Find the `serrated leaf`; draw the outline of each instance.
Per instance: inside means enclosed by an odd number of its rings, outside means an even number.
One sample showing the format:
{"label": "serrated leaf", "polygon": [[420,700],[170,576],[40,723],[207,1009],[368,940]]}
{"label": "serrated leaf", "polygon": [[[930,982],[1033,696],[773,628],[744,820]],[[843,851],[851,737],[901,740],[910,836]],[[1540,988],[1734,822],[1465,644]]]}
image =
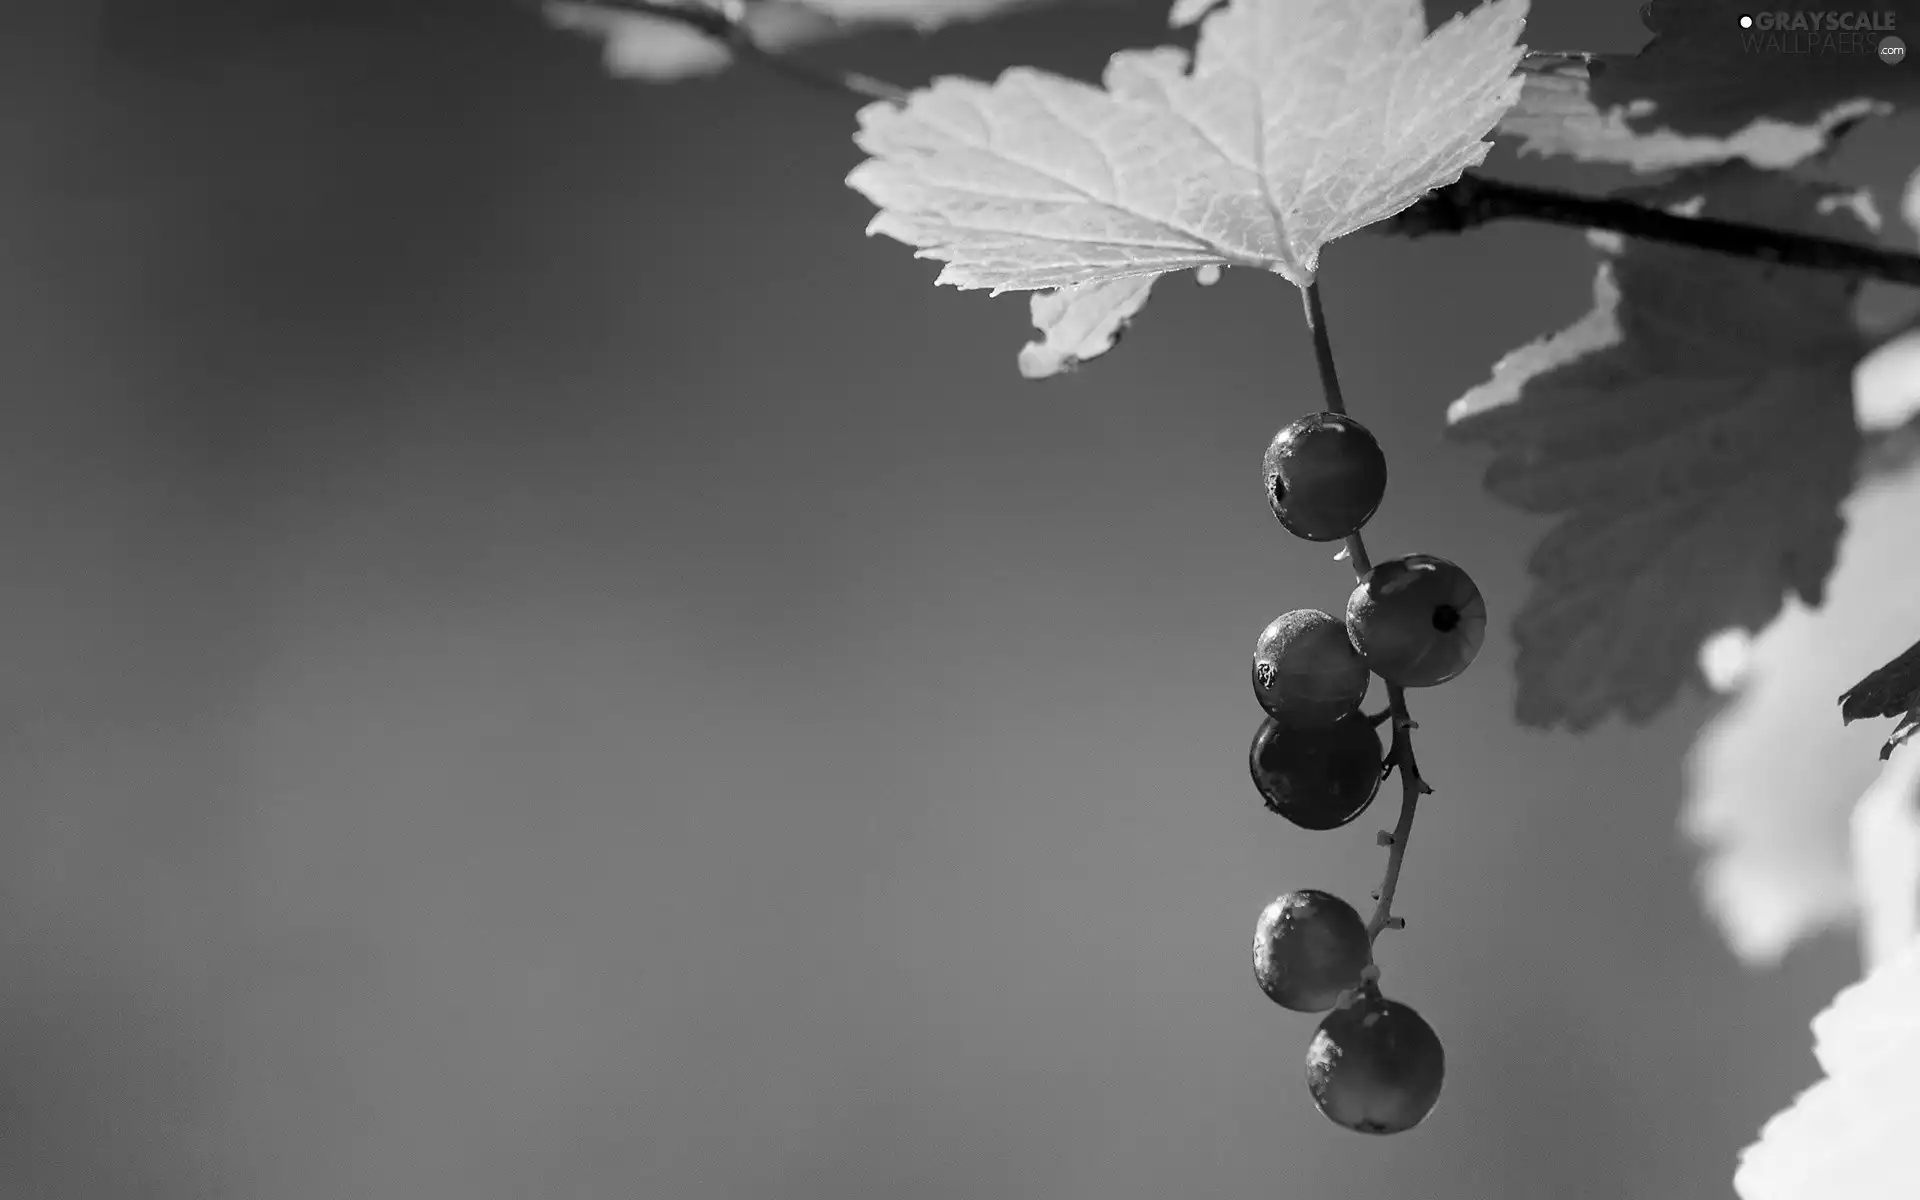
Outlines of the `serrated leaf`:
{"label": "serrated leaf", "polygon": [[1623,165],[1644,173],[1742,160],[1760,168],[1786,169],[1823,150],[1837,131],[1864,116],[1887,110],[1883,103],[1864,98],[1844,99],[1802,121],[1785,121],[1761,114],[1737,130],[1723,134],[1689,134],[1652,121],[1657,105],[1646,98],[1603,107],[1595,103],[1590,85],[1596,68],[1604,72],[1606,56],[1573,59],[1552,55],[1530,55],[1522,65],[1525,84],[1517,103],[1501,120],[1496,134],[1518,140],[1521,154],[1568,156],[1580,161]]}
{"label": "serrated leaf", "polygon": [[1920,462],[1863,483],[1843,503],[1844,534],[1821,609],[1789,601],[1777,618],[1753,635],[1733,698],[1701,728],[1686,759],[1682,828],[1707,854],[1700,877],[1707,908],[1742,961],[1757,965],[1776,962],[1795,941],[1823,928],[1853,921],[1860,911],[1861,874],[1849,825],[1861,797],[1884,772],[1875,754],[1881,731],[1836,720],[1834,697],[1857,679],[1861,661],[1913,636],[1912,596],[1920,593],[1920,558],[1910,551],[1920,539]]}
{"label": "serrated leaf", "polygon": [[1732,1184],[1742,1200],[1910,1200],[1914,1194],[1912,1131],[1920,1122],[1920,1090],[1912,1085],[1920,1070],[1920,942],[1915,942],[1854,985],[1842,990],[1812,1024],[1816,1056],[1826,1076],[1763,1125],[1758,1140],[1743,1151]]}
{"label": "serrated leaf", "polygon": [[1324,244],[1398,212],[1483,160],[1491,144],[1482,139],[1516,97],[1526,0],[1496,0],[1427,34],[1420,0],[1231,0],[1205,18],[1193,60],[1173,46],[1115,54],[1100,88],[1029,68],[1011,68],[992,84],[951,77],[937,80],[902,106],[874,104],[861,111],[857,143],[870,156],[847,181],[880,209],[867,231],[893,237],[946,264],[937,282],[998,292],[1071,286],[1217,264],[1275,271],[1301,287],[1311,282]]}
{"label": "serrated leaf", "polygon": [[[1563,517],[1533,551],[1527,567],[1537,583],[1512,626],[1519,647],[1517,715],[1523,724],[1584,730],[1615,714],[1639,724],[1661,712],[1695,671],[1699,646],[1724,627],[1758,629],[1776,615],[1787,592],[1817,605],[1842,526],[1837,507],[1852,484],[1862,438],[1852,419],[1851,375],[1866,345],[1849,318],[1850,282],[1831,273],[1773,267],[1695,250],[1637,243],[1603,260],[1596,278],[1594,309],[1568,330],[1521,349],[1497,364],[1490,381],[1454,402],[1448,417],[1453,438],[1494,448],[1485,484],[1495,496],[1520,508]],[[1703,195],[1706,215],[1845,237],[1850,215],[1817,212],[1818,188],[1742,165],[1647,192],[1648,202],[1669,204]]]}

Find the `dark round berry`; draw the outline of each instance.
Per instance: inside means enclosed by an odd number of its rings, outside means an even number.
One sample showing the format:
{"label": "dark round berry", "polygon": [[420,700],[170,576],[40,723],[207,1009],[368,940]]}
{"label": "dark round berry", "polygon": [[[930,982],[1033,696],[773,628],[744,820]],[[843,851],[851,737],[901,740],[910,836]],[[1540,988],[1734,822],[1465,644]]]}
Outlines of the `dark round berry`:
{"label": "dark round berry", "polygon": [[1347,901],[1323,891],[1304,889],[1280,896],[1263,910],[1257,921],[1252,950],[1254,973],[1263,991],[1278,1005],[1296,1012],[1323,1012],[1333,1007],[1342,992],[1359,987],[1361,972],[1371,961],[1370,941],[1364,921]]}
{"label": "dark round berry", "polygon": [[1322,412],[1300,418],[1279,431],[1268,446],[1262,463],[1269,504],[1282,526],[1304,540],[1320,542],[1341,540],[1362,528],[1378,508],[1384,495],[1387,478],[1385,457],[1376,439],[1363,425],[1342,413]]}
{"label": "dark round berry", "polygon": [[1357,1132],[1380,1134],[1403,1132],[1419,1124],[1432,1110],[1441,1092],[1445,1070],[1445,1052],[1435,1032],[1416,1011],[1367,987],[1349,1007],[1331,1012],[1322,1022],[1310,1044],[1306,1060],[1307,1082],[1317,1108],[1335,1123]]}
{"label": "dark round berry", "polygon": [[1457,677],[1472,663],[1484,641],[1487,613],[1480,591],[1465,571],[1450,561],[1430,555],[1416,554],[1377,564],[1351,593],[1346,610],[1346,625],[1350,640],[1370,670],[1390,683],[1406,687],[1433,687]]}
{"label": "dark round berry", "polygon": [[1329,724],[1359,708],[1372,681],[1368,668],[1352,644],[1344,622],[1320,610],[1300,609],[1282,615],[1265,628],[1257,641],[1252,666],[1252,681],[1257,700],[1270,716],[1296,724]]}
{"label": "dark round berry", "polygon": [[1330,830],[1346,824],[1367,810],[1381,785],[1384,752],[1378,735],[1368,718],[1356,712],[1329,725],[1296,725],[1269,717],[1258,730],[1249,752],[1250,775],[1269,809],[1307,830]]}

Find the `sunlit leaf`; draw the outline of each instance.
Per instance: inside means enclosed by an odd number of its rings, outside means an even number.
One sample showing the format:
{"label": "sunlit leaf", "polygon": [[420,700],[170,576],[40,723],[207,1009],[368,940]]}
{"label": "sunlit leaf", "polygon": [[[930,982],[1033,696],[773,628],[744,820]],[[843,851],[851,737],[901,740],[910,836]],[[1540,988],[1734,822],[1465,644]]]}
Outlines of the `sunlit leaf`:
{"label": "sunlit leaf", "polygon": [[868,228],[919,248],[919,255],[945,261],[939,283],[998,291],[1063,287],[1217,264],[1244,265],[1275,272],[1302,286],[1312,280],[1324,244],[1398,212],[1485,158],[1487,132],[1516,97],[1526,0],[1497,0],[1428,33],[1419,0],[1232,0],[1205,18],[1193,58],[1175,47],[1117,53],[1098,87],[1029,68],[1012,68],[993,83],[942,77],[902,106],[874,104],[861,111],[858,144],[870,156],[847,180],[881,210]]}

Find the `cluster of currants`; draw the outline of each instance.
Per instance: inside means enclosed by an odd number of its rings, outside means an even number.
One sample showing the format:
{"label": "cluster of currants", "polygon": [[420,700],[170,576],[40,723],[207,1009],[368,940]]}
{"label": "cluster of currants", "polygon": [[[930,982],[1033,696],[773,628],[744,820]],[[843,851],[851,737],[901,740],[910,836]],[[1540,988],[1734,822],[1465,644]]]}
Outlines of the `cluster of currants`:
{"label": "cluster of currants", "polygon": [[[1408,804],[1423,787],[1412,764],[1403,689],[1439,685],[1461,674],[1484,641],[1486,606],[1467,573],[1447,560],[1419,554],[1371,565],[1358,536],[1385,496],[1386,458],[1371,432],[1343,412],[1321,412],[1295,420],[1274,437],[1263,460],[1269,504],[1284,528],[1314,543],[1346,540],[1359,579],[1346,604],[1344,621],[1317,609],[1294,609],[1271,622],[1258,638],[1252,666],[1253,690],[1267,715],[1250,748],[1250,773],[1267,807],[1305,830],[1331,830],[1353,821],[1371,805],[1384,779],[1398,768],[1408,785]],[[1307,1051],[1307,1081],[1316,1105],[1330,1120],[1355,1131],[1380,1134],[1405,1131],[1423,1120],[1437,1101],[1444,1076],[1444,1051],[1434,1031],[1413,1008],[1381,995],[1371,949],[1380,929],[1400,924],[1387,913],[1399,859],[1395,851],[1380,910],[1370,924],[1340,897],[1312,889],[1283,894],[1260,914],[1253,942],[1253,965],[1260,987],[1275,1002],[1291,1011],[1326,1014]],[[1391,702],[1388,712],[1370,717],[1361,708],[1374,675],[1388,686]],[[1395,722],[1394,754],[1389,760],[1376,729],[1388,717]]]}

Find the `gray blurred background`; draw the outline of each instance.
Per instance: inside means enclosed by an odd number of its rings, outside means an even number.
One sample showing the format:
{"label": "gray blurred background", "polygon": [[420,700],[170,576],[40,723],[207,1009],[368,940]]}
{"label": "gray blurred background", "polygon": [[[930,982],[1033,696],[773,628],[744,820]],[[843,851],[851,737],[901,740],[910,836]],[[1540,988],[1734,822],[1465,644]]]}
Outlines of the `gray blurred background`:
{"label": "gray blurred background", "polygon": [[[1480,455],[1442,444],[1442,410],[1503,352],[1586,309],[1592,256],[1575,231],[1513,225],[1418,243],[1354,237],[1329,251],[1324,286],[1350,404],[1380,435],[1394,470],[1374,552],[1439,552],[1474,571],[1499,626],[1472,672],[1418,699],[1421,762],[1438,790],[1415,828],[1383,982],[1440,1030],[1451,1068],[1441,1107],[1412,1134],[1365,1139],[1317,1116],[1301,1079],[1313,1018],[1280,1011],[1253,986],[1247,948],[1256,912],[1280,890],[1322,886],[1365,905],[1392,801],[1343,831],[1309,837],[1262,810],[1246,776],[1252,638],[1283,609],[1343,602],[1346,566],[1282,533],[1260,499],[1256,462],[1275,428],[1320,403],[1295,294],[1276,278],[1166,279],[1121,348],[1068,379],[1023,382],[1026,299],[942,290],[906,247],[861,236],[871,209],[846,187],[854,104],[750,71],[660,89],[606,79],[596,46],[506,4],[128,3],[10,8],[0,30],[0,1194],[11,1198],[341,1200],[725,1198],[1657,1200],[1728,1197],[1735,1151],[1815,1073],[1804,1023],[1856,969],[1851,938],[1827,937],[1763,976],[1739,968],[1701,915],[1676,822],[1682,753],[1705,705],[1578,739],[1515,729],[1505,620],[1523,598],[1522,552],[1543,526],[1482,496]],[[821,51],[904,83],[1028,62],[1091,78],[1112,49],[1163,41],[1164,4],[1105,4]],[[1542,0],[1528,40],[1536,48],[1632,49],[1647,37],[1632,4]],[[1499,152],[1490,166],[1529,179],[1573,178]]]}

